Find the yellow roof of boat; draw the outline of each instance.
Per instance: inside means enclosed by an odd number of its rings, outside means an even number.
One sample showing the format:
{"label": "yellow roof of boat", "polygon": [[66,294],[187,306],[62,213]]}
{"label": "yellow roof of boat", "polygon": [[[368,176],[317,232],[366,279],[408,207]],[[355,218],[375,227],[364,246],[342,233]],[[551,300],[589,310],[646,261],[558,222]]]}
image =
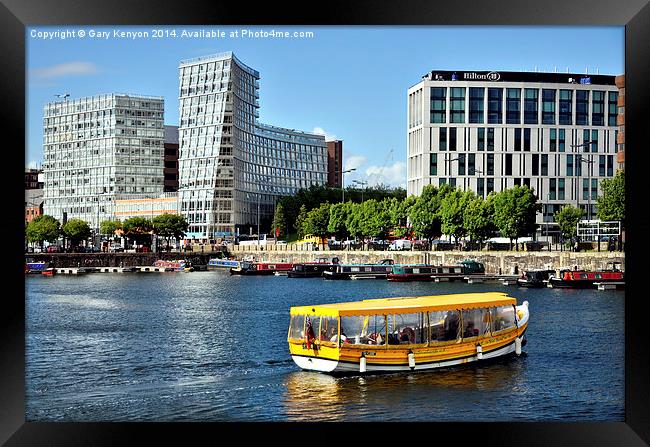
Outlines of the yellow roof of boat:
{"label": "yellow roof of boat", "polygon": [[359,301],[307,306],[299,306],[291,307],[290,314],[295,315],[351,316],[380,314],[409,313],[444,310],[458,310],[493,307],[508,305],[516,305],[516,299],[500,292],[487,292],[483,293],[476,293],[441,295],[412,297],[402,297],[374,299]]}

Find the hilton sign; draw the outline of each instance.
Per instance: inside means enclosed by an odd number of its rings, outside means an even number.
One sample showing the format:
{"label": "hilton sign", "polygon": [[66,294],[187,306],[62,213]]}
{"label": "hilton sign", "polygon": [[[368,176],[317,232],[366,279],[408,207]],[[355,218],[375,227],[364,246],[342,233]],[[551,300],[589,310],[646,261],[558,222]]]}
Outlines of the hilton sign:
{"label": "hilton sign", "polygon": [[466,72],[462,75],[464,80],[478,80],[495,81],[499,81],[501,77],[498,72],[481,73],[471,72]]}

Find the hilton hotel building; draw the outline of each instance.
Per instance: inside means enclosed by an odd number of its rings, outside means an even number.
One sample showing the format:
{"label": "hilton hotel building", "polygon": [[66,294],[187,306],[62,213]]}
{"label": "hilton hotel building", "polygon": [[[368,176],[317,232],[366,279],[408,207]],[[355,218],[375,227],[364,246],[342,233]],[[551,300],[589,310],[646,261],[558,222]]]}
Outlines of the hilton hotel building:
{"label": "hilton hotel building", "polygon": [[187,218],[189,225],[188,237],[203,238],[233,236],[252,227],[255,231],[258,220],[263,221],[260,228],[264,230],[273,215],[276,201],[281,196],[294,194],[301,188],[306,188],[313,184],[324,185],[327,181],[327,148],[324,136],[259,123],[259,73],[238,60],[232,52],[181,61],[179,68],[179,211]]}
{"label": "hilton hotel building", "polygon": [[565,204],[583,207],[587,218],[589,204],[592,218],[596,216],[595,202],[601,180],[612,177],[617,169],[617,128],[616,124],[618,91],[614,76],[526,72],[471,72],[433,71],[426,74],[419,83],[408,89],[407,194],[419,195],[425,185],[449,183],[465,190],[470,189],[484,197],[491,191],[497,192],[518,185],[527,185],[533,189],[543,207],[543,213],[538,214],[538,223],[553,221],[552,214]]}

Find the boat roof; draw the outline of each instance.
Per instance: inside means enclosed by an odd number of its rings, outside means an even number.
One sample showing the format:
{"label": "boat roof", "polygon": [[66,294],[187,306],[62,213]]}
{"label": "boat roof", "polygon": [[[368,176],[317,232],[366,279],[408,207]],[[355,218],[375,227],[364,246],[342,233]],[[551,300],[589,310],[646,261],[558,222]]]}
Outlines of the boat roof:
{"label": "boat roof", "polygon": [[482,308],[510,305],[516,305],[516,299],[500,292],[487,292],[483,293],[474,293],[409,297],[402,297],[374,299],[352,302],[347,302],[307,306],[299,306],[291,307],[290,314],[295,315],[351,316],[402,313],[412,313],[442,310],[459,310]]}

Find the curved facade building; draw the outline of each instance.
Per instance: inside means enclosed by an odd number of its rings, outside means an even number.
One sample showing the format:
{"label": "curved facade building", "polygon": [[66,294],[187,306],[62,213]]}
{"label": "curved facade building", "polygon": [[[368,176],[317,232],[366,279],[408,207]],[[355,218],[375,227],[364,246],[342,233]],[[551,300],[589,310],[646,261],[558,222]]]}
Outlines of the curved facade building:
{"label": "curved facade building", "polygon": [[618,92],[614,76],[551,73],[432,71],[408,91],[407,168],[407,193],[419,195],[425,185],[449,183],[465,190],[469,189],[484,197],[491,191],[498,192],[516,185],[527,185],[533,189],[545,209],[538,216],[538,223],[553,221],[552,215],[565,203],[585,209],[585,217],[596,217],[595,204],[602,180],[613,176],[617,169],[617,112]]}
{"label": "curved facade building", "polygon": [[276,201],[281,196],[294,194],[300,189],[315,184],[321,185],[327,182],[327,150],[324,136],[316,135],[262,124],[258,122],[259,94],[259,73],[239,61],[232,52],[218,54],[182,61],[179,67],[180,88],[179,94],[179,211],[187,218],[189,225],[188,237],[205,238],[234,236],[244,227],[256,227],[259,221],[267,221],[272,218]]}

